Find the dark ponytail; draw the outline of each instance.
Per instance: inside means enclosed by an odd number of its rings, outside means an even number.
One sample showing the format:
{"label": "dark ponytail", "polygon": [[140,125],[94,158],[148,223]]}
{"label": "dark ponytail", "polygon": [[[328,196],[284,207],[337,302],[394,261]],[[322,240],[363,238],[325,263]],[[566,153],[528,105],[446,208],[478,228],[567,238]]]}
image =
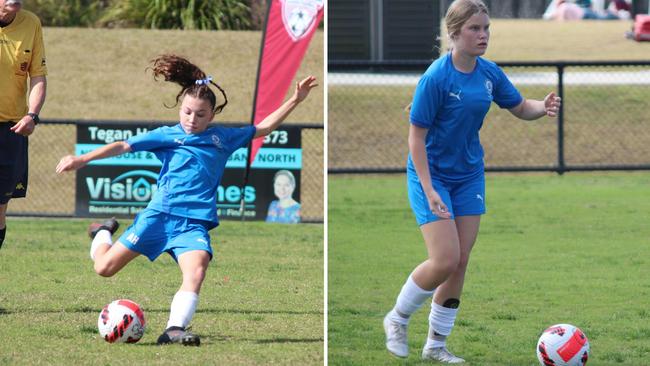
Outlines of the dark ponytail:
{"label": "dark ponytail", "polygon": [[[156,81],[159,77],[163,77],[165,81],[173,82],[179,84],[182,88],[176,97],[176,106],[183,96],[187,95],[201,99],[208,100],[213,108],[213,112],[216,114],[221,112],[228,102],[225,91],[218,85],[211,80],[208,81],[204,72],[185,58],[172,54],[164,54],[151,61],[151,68]],[[216,96],[207,83],[214,85],[220,91],[224,98],[224,103],[217,105],[216,100]]]}

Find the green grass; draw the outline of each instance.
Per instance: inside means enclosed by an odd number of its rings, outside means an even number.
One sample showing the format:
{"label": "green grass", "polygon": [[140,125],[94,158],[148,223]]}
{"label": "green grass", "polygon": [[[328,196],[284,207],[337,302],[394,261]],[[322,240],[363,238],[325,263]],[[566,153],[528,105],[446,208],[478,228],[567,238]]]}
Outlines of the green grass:
{"label": "green grass", "polygon": [[[178,267],[167,254],[152,263],[143,257],[137,258],[113,278],[104,278],[95,274],[88,256],[89,241],[85,235],[88,220],[17,219],[9,217],[7,238],[0,255],[0,365],[108,365],[112,364],[183,365],[260,365],[275,364],[322,365],[324,357],[323,272],[323,225],[306,225],[293,226],[252,223],[225,222],[216,230],[212,231],[212,242],[215,255],[202,288],[198,309],[192,322],[194,332],[201,336],[201,348],[187,348],[176,346],[160,347],[154,344],[167,323],[170,301],[180,285],[181,275]],[[147,323],[145,335],[138,344],[109,344],[99,337],[96,325],[99,312],[106,303],[119,298],[130,298],[143,307]]]}
{"label": "green grass", "polygon": [[[585,332],[590,341],[592,349],[589,365],[647,365],[650,310],[647,299],[650,294],[650,260],[646,254],[650,241],[650,200],[645,199],[650,193],[650,173],[574,173],[563,176],[548,174],[510,175],[488,174],[486,198],[488,213],[483,216],[478,240],[471,258],[457,324],[449,340],[450,348],[467,359],[469,365],[537,365],[535,346],[538,336],[548,325],[564,322],[575,324]],[[414,267],[426,258],[426,250],[408,203],[403,175],[393,176],[334,176],[329,178],[328,275],[328,359],[330,365],[366,365],[425,364],[418,359],[427,333],[427,305],[414,315],[409,330],[410,357],[404,361],[394,358],[385,350],[382,318],[391,308],[404,281]]]}

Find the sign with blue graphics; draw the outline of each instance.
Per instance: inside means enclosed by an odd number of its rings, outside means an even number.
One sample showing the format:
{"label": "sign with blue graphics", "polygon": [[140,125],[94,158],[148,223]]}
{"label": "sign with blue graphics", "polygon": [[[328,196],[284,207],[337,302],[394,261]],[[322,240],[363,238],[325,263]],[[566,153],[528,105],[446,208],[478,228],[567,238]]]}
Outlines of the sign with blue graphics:
{"label": "sign with blue graphics", "polygon": [[[220,219],[241,219],[242,215],[248,220],[266,220],[284,222],[295,222],[300,220],[300,174],[302,167],[301,128],[287,126],[266,136],[263,145],[252,164],[249,182],[244,189],[244,211],[240,210],[242,193],[241,185],[244,177],[247,157],[247,148],[240,148],[229,157],[220,185],[216,189],[218,214]],[[157,190],[157,181],[161,163],[152,152],[142,151],[94,161],[76,172],[76,215],[95,217],[131,217],[145,208]],[[75,155],[82,155],[108,144],[148,132],[165,124],[145,123],[99,123],[78,123]]]}

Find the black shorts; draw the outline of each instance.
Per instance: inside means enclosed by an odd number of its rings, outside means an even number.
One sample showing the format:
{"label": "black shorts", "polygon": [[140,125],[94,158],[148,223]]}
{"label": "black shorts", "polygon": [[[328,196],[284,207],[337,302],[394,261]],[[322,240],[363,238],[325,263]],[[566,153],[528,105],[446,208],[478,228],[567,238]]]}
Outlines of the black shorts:
{"label": "black shorts", "polygon": [[9,129],[16,123],[8,122],[0,122],[0,204],[5,204],[12,198],[26,197],[28,170],[28,138],[17,134]]}

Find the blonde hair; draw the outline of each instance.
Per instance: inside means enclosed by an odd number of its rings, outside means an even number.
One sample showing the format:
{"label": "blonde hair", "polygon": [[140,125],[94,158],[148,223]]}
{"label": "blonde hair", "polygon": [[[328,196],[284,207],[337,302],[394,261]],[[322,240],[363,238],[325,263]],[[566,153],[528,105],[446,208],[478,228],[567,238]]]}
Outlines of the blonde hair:
{"label": "blonde hair", "polygon": [[489,15],[488,8],[482,0],[455,0],[449,7],[445,16],[445,23],[447,30],[447,35],[449,43],[449,49],[453,49],[453,36],[459,34],[463,25],[474,15],[483,13]]}

